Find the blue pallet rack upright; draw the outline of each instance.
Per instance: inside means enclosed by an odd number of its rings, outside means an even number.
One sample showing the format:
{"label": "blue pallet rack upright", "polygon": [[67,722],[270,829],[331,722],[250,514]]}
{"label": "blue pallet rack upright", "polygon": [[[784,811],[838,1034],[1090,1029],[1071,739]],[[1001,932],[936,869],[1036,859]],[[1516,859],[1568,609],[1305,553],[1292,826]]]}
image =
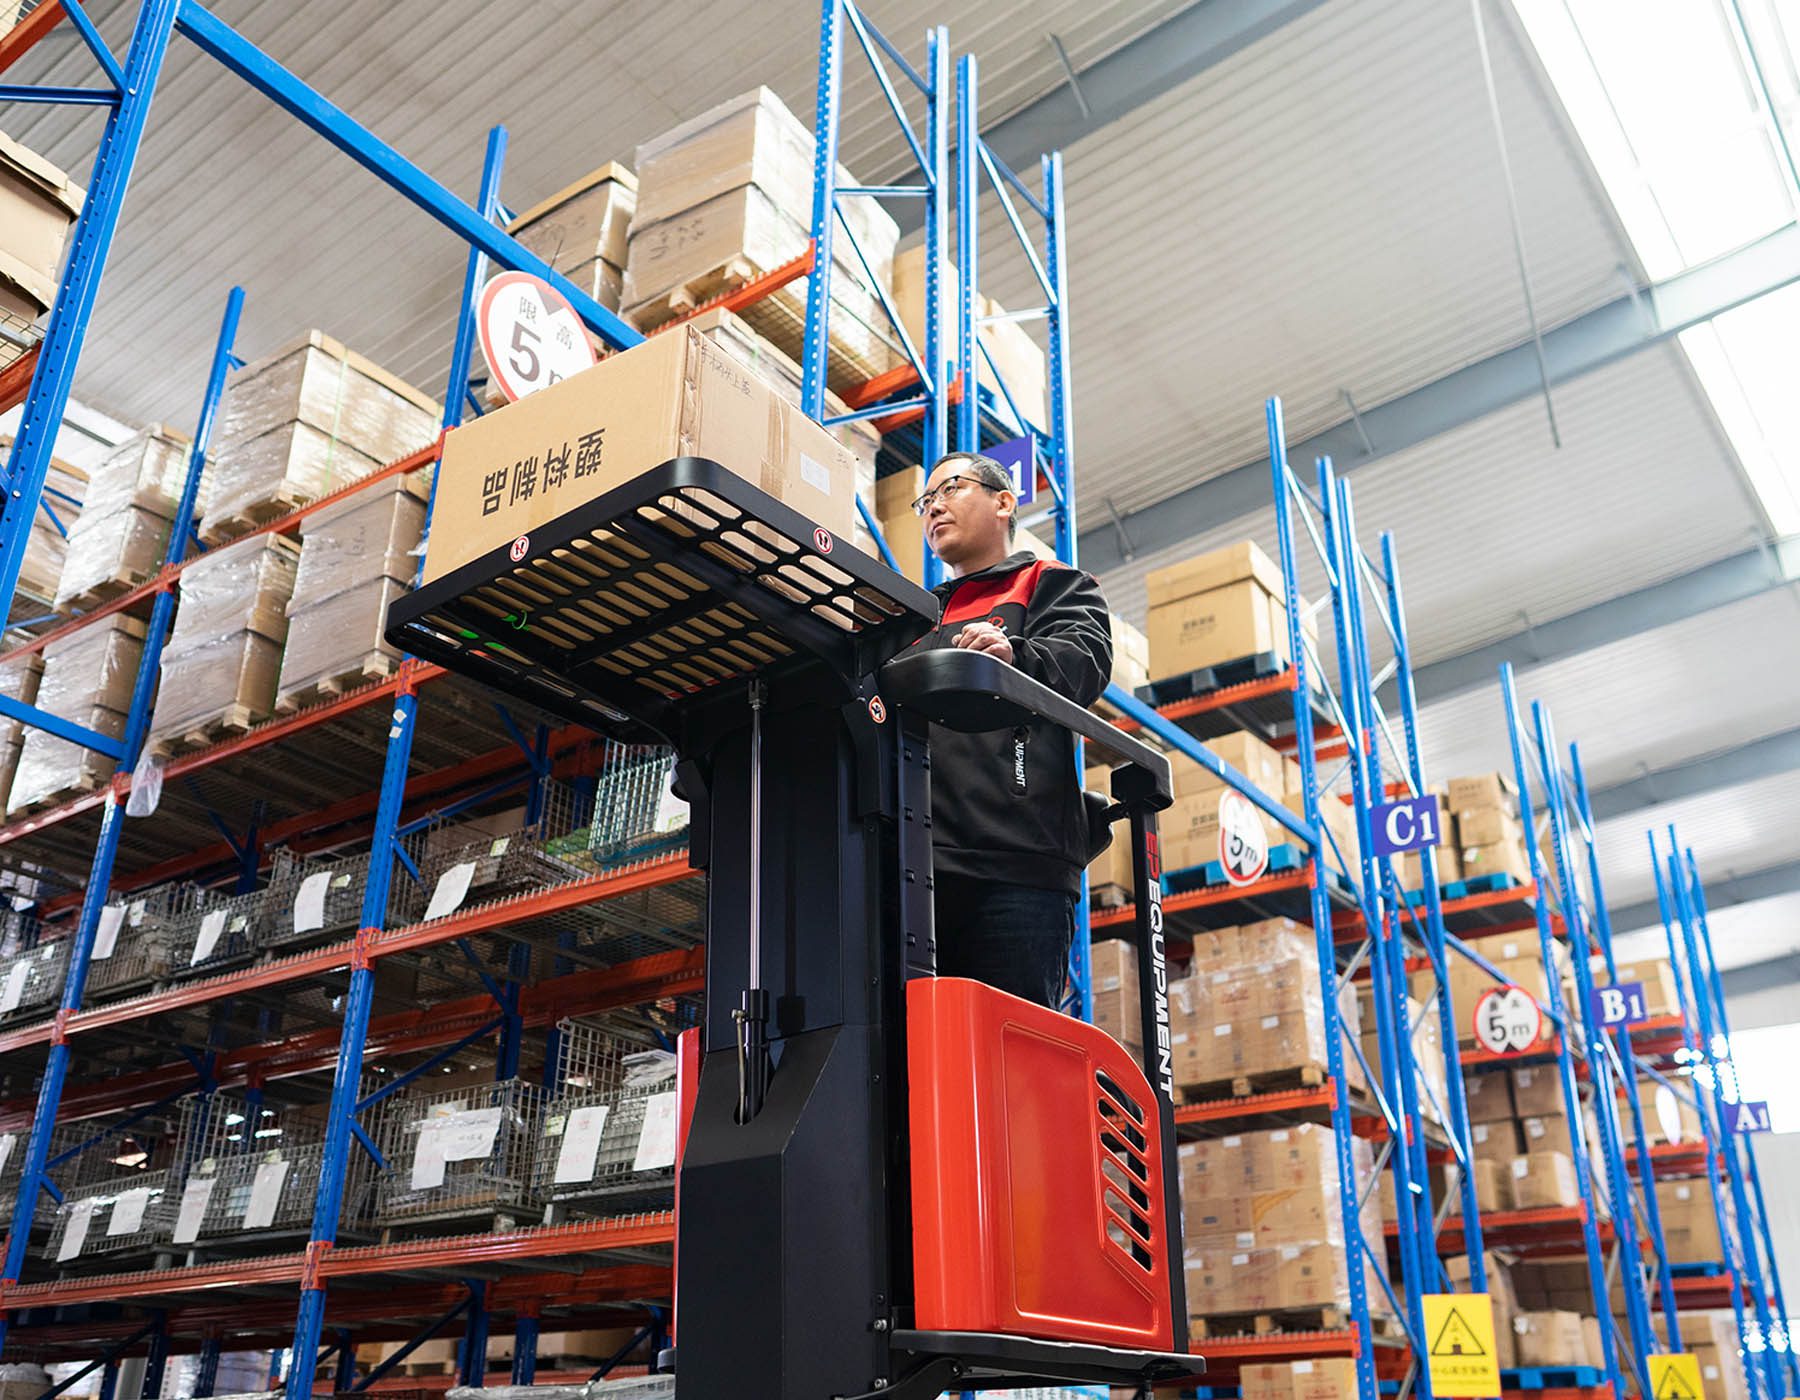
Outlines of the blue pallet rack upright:
{"label": "blue pallet rack upright", "polygon": [[[1704,888],[1692,850],[1682,846],[1672,824],[1667,831],[1666,867],[1658,867],[1659,894],[1673,910],[1674,921],[1665,920],[1672,938],[1679,928],[1681,957],[1699,1035],[1693,1047],[1695,1074],[1705,1092],[1708,1125],[1719,1154],[1719,1180],[1713,1180],[1721,1240],[1730,1261],[1735,1250],[1738,1279],[1751,1304],[1745,1332],[1746,1369],[1760,1371],[1768,1397],[1778,1397],[1800,1391],[1786,1311],[1752,1136],[1740,1129],[1735,1110],[1742,1096],[1732,1052],[1726,1001],[1707,922]],[[1722,1181],[1730,1202],[1716,1194]],[[1650,840],[1655,860],[1655,834]]]}
{"label": "blue pallet rack upright", "polygon": [[[1363,888],[1369,892],[1369,942],[1355,955],[1369,960],[1382,1064],[1366,1068],[1388,1126],[1397,1206],[1396,1241],[1403,1269],[1415,1369],[1422,1349],[1423,1295],[1452,1290],[1438,1244],[1442,1215],[1432,1196],[1422,1110],[1430,1105],[1443,1125],[1459,1180],[1462,1249],[1468,1258],[1470,1292],[1487,1291],[1483,1231],[1472,1164],[1474,1160],[1449,976],[1450,941],[1445,925],[1435,844],[1417,852],[1423,885],[1415,906],[1391,856],[1375,854],[1375,807],[1389,798],[1381,751],[1387,749],[1402,797],[1421,798],[1428,792],[1417,728],[1417,706],[1397,554],[1391,534],[1381,534],[1379,564],[1360,545],[1351,488],[1323,458],[1318,464],[1318,499],[1327,525],[1328,575],[1339,642],[1339,667],[1352,735],[1349,763],[1358,818]],[[1437,1101],[1418,1058],[1417,1033],[1433,1020],[1438,1028],[1445,1081],[1444,1102]],[[1421,956],[1433,983],[1422,1021],[1414,1025],[1407,967]],[[1372,667],[1370,637],[1386,635],[1393,657],[1378,675]],[[1398,739],[1378,693],[1393,679],[1402,733]],[[1416,1369],[1420,1394],[1431,1395],[1429,1369]],[[1367,616],[1372,609],[1382,631],[1373,634]]]}

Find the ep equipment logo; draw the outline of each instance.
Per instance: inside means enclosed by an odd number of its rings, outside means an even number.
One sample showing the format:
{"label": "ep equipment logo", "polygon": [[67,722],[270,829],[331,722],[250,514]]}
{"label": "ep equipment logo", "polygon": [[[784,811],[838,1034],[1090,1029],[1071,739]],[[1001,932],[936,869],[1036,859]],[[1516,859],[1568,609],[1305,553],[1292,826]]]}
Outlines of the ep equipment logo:
{"label": "ep equipment logo", "polygon": [[1153,992],[1153,1005],[1159,1086],[1165,1098],[1173,1099],[1172,1048],[1168,1008],[1168,985],[1160,871],[1159,841],[1155,831],[1145,834],[1146,909],[1149,934],[1149,947]]}

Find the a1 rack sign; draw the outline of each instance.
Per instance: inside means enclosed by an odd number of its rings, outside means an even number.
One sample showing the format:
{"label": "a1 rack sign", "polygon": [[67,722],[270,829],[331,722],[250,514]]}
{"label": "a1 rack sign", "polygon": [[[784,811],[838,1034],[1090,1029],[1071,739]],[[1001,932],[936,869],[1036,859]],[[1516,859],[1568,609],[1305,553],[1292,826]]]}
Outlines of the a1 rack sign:
{"label": "a1 rack sign", "polygon": [[1437,797],[1431,793],[1374,806],[1370,815],[1373,851],[1378,856],[1389,856],[1416,851],[1441,844],[1441,819]]}
{"label": "a1 rack sign", "polygon": [[1741,1134],[1750,1134],[1772,1132],[1772,1126],[1767,1101],[1739,1101],[1725,1104],[1725,1119],[1730,1131]]}

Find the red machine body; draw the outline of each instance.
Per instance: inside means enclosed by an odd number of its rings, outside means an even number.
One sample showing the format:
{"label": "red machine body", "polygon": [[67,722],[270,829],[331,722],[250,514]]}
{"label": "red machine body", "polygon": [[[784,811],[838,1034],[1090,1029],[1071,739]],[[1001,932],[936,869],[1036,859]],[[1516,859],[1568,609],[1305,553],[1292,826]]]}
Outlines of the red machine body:
{"label": "red machine body", "polygon": [[969,979],[930,977],[912,980],[906,990],[916,1324],[921,1329],[1001,1333],[1043,1339],[1170,1351],[1174,1344],[1160,1126],[1154,1095],[1142,1070],[1123,1047],[1101,1030]]}

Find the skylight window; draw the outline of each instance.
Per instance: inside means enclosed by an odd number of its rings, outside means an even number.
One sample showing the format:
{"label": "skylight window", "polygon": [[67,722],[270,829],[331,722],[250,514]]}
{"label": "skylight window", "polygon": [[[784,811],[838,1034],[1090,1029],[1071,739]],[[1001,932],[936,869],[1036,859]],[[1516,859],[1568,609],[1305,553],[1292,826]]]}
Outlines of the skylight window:
{"label": "skylight window", "polygon": [[[1771,0],[1512,0],[1649,278],[1660,281],[1774,232],[1795,221],[1797,189],[1783,134],[1800,135],[1800,91],[1795,82],[1796,6],[1780,14]],[[1800,416],[1791,400],[1797,360],[1792,345],[1800,301],[1786,290],[1728,314],[1679,338],[1777,535],[1800,534]]]}

